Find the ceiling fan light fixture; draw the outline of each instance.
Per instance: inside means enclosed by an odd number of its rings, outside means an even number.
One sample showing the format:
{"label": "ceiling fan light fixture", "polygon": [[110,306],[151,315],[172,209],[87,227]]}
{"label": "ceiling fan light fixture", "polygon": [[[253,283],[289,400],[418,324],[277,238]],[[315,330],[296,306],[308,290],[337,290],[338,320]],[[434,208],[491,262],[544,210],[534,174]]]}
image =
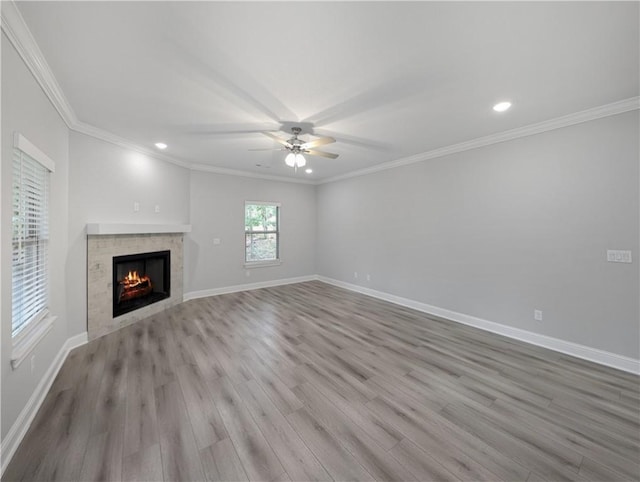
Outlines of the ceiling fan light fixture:
{"label": "ceiling fan light fixture", "polygon": [[294,153],[290,153],[286,156],[285,161],[286,165],[290,167],[294,167],[296,162]]}
{"label": "ceiling fan light fixture", "polygon": [[285,162],[287,166],[297,168],[306,166],[306,160],[302,154],[291,152],[285,157]]}

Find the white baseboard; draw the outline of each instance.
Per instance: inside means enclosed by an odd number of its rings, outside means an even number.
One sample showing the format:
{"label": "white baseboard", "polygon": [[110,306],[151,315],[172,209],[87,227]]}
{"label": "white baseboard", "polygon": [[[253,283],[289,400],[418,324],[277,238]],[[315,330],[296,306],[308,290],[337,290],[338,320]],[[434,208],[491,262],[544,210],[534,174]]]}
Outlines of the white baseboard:
{"label": "white baseboard", "polygon": [[335,286],[360,293],[436,316],[498,334],[534,345],[550,349],[559,352],[635,374],[640,374],[640,360],[635,359],[598,349],[551,337],[520,329],[431,305],[345,282],[322,276],[317,276],[318,280]]}
{"label": "white baseboard", "polygon": [[183,301],[188,301],[194,299],[220,295],[225,294],[271,287],[317,280],[319,278],[315,275],[308,275],[299,277],[289,278],[252,283],[205,290],[195,291],[184,293],[183,297]]}
{"label": "white baseboard", "polygon": [[31,424],[59,371],[67,357],[68,353],[73,349],[88,342],[88,334],[85,332],[68,339],[58,352],[51,365],[40,381],[19,415],[0,445],[0,477],[1,477],[18,447]]}

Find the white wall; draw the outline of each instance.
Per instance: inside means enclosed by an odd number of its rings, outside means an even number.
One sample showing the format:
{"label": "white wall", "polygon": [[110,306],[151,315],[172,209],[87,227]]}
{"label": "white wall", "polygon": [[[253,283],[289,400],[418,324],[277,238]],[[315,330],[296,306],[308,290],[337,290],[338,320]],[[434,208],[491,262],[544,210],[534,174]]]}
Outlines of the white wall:
{"label": "white wall", "polygon": [[[185,294],[193,292],[258,282],[311,275],[315,274],[316,231],[315,186],[199,172],[191,172],[191,222],[194,230],[185,238]],[[281,238],[280,251],[282,262],[281,266],[256,268],[248,270],[244,269],[244,204],[246,200],[281,202]],[[213,238],[220,238],[221,244],[214,247]],[[246,276],[247,270],[251,276]]]}
{"label": "white wall", "polygon": [[[76,294],[69,297],[68,304],[70,336],[87,331],[86,285],[87,269],[86,261],[87,243],[85,227],[90,223],[189,224],[189,171],[173,164],[147,156],[83,134],[71,132],[69,141],[70,173],[69,239],[71,256],[68,261],[66,283],[71,286]],[[138,202],[140,209],[137,213],[133,208],[134,202]],[[157,204],[160,208],[160,213],[154,212]]]}
{"label": "white wall", "polygon": [[[639,179],[638,110],[541,134],[357,178],[321,185],[318,189],[318,272],[322,275],[487,320],[638,359],[640,355],[639,274]],[[606,263],[606,249],[633,249],[634,264]],[[543,310],[543,322],[533,321],[533,309]]]}
{"label": "white wall", "polygon": [[[2,142],[2,192],[0,219],[3,227],[0,247],[2,313],[0,326],[2,347],[0,360],[2,381],[1,414],[2,426],[0,431],[3,440],[68,336],[66,301],[67,292],[64,284],[68,242],[67,234],[68,212],[68,129],[48,100],[6,37],[2,33],[2,124],[1,128]],[[50,297],[50,310],[57,318],[52,329],[31,353],[36,357],[35,369],[32,374],[28,359],[15,370],[11,368],[10,362],[12,342],[11,331],[11,227],[12,158],[13,142],[12,137],[14,132],[19,132],[55,161],[56,171],[51,176],[50,209],[50,274],[52,282]]]}

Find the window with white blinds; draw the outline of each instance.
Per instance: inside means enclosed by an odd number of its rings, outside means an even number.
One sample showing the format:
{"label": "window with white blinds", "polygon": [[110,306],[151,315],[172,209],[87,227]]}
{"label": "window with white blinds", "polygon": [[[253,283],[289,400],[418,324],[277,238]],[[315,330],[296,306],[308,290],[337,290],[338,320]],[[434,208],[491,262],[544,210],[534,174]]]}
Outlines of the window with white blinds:
{"label": "window with white blinds", "polygon": [[20,136],[23,145],[17,144],[13,151],[12,226],[12,336],[16,337],[28,326],[46,317],[48,313],[48,258],[49,236],[49,215],[48,210],[50,169],[19,147],[27,147],[27,151],[37,154],[38,150]]}

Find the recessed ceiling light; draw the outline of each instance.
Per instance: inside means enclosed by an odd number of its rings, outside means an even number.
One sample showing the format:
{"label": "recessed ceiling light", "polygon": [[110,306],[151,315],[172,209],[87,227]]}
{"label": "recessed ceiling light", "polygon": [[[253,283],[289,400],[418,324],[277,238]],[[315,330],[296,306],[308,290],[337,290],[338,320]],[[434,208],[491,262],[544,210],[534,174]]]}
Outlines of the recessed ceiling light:
{"label": "recessed ceiling light", "polygon": [[304,171],[308,174],[310,174],[314,171],[310,168],[308,168]]}
{"label": "recessed ceiling light", "polygon": [[500,102],[496,104],[493,106],[493,110],[497,112],[503,112],[507,110],[512,106],[511,102],[505,101],[504,102]]}
{"label": "recessed ceiling light", "polygon": [[167,148],[168,147],[167,144],[160,142],[156,143],[155,142],[155,146],[159,149],[163,150]]}

